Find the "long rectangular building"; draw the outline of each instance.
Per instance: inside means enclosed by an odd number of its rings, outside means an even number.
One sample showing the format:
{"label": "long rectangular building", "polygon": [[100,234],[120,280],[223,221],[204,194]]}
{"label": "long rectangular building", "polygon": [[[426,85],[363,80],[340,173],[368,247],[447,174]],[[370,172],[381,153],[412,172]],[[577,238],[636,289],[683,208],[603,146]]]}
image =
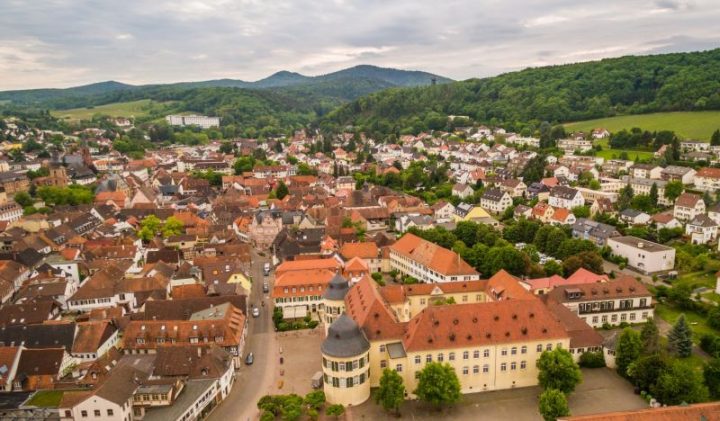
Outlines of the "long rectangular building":
{"label": "long rectangular building", "polygon": [[406,234],[394,244],[389,247],[391,267],[406,275],[413,277],[425,283],[480,280],[480,274],[456,253],[412,234]]}

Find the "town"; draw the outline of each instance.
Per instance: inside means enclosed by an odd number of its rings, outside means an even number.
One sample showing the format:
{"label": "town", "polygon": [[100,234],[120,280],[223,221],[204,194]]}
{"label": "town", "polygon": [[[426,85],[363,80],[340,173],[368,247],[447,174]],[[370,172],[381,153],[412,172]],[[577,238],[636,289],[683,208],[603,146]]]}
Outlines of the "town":
{"label": "town", "polygon": [[263,138],[222,137],[220,117],[168,115],[158,126],[203,140],[137,149],[133,145],[157,128],[125,118],[103,117],[73,131],[43,129],[21,114],[0,119],[0,243],[0,419],[109,420],[283,419],[382,418],[404,413],[423,418],[439,410],[456,419],[475,419],[479,410],[492,419],[594,419],[593,414],[698,419],[707,412],[717,417],[720,404],[704,402],[720,397],[720,274],[718,239],[720,212],[720,131],[708,142],[680,139],[672,133],[652,133],[645,142],[656,151],[641,159],[626,151],[604,159],[598,152],[628,142],[628,131],[566,131],[560,126],[525,134],[477,123],[466,116],[446,116],[446,129],[380,140],[358,131],[330,134],[308,129]]}

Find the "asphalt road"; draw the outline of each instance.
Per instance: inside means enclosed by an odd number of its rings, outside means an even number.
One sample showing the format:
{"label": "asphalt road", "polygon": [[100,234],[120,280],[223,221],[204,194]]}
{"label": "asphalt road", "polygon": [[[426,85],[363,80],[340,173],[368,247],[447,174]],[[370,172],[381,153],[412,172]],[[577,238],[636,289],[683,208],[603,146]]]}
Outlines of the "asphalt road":
{"label": "asphalt road", "polygon": [[[270,391],[279,373],[279,353],[278,344],[272,322],[272,304],[268,294],[263,294],[262,290],[263,280],[267,279],[271,289],[273,284],[273,273],[268,277],[263,276],[263,265],[270,260],[266,257],[260,256],[253,250],[251,273],[253,284],[249,304],[250,310],[254,306],[261,308],[260,317],[254,319],[250,314],[249,331],[245,346],[243,358],[251,351],[254,355],[254,363],[250,366],[243,364],[237,373],[234,387],[229,395],[212,413],[208,419],[212,421],[244,420],[255,420],[259,416],[256,404],[259,399]],[[261,306],[261,300],[265,300],[265,306]]]}

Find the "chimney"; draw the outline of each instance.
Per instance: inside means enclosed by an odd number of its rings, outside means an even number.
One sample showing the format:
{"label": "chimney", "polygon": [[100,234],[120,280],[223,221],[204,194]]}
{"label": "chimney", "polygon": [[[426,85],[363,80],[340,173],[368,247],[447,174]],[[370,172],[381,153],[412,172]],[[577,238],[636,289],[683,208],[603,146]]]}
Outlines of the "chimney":
{"label": "chimney", "polygon": [[642,242],[638,242],[637,246],[640,250],[641,249],[644,247],[644,243]]}

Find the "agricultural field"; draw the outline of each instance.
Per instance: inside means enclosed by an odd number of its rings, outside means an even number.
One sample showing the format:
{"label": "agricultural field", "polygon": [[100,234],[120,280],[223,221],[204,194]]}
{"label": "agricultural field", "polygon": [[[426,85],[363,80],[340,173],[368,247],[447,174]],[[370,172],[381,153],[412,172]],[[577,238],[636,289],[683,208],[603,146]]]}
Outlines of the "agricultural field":
{"label": "agricultural field", "polygon": [[146,116],[165,107],[171,103],[161,103],[147,99],[127,102],[121,102],[86,108],[80,108],[64,110],[55,110],[50,112],[54,117],[70,121],[89,120],[96,114],[106,115],[112,117],[124,117],[128,118],[133,117],[137,118]]}
{"label": "agricultural field", "polygon": [[589,131],[595,128],[604,128],[612,132],[635,127],[650,131],[669,130],[675,131],[682,138],[708,141],[715,130],[720,129],[720,111],[699,111],[697,112],[669,112],[638,115],[620,116],[591,120],[569,123],[564,125],[567,131]]}

